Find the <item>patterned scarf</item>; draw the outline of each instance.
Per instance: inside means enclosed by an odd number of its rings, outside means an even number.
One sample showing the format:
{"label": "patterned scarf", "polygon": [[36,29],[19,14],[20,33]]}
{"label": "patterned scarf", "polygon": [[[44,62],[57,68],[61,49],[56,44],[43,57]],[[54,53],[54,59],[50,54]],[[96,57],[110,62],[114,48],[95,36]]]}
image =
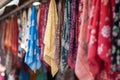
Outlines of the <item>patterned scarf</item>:
{"label": "patterned scarf", "polygon": [[49,64],[50,68],[51,67],[52,76],[56,76],[55,75],[58,71],[58,66],[54,58],[55,54],[55,47],[56,49],[55,42],[55,35],[57,24],[58,16],[57,15],[57,11],[56,4],[55,0],[50,0],[50,3],[48,13],[47,23],[46,28],[44,40],[45,47],[44,48],[44,57],[43,58],[46,63]]}
{"label": "patterned scarf", "polygon": [[64,17],[64,23],[62,35],[62,41],[61,54],[61,68],[62,72],[66,67],[67,65],[68,55],[69,50],[70,36],[71,22],[71,8],[72,0],[66,0],[65,8]]}
{"label": "patterned scarf", "polygon": [[68,60],[68,64],[73,70],[75,68],[76,60],[77,51],[78,47],[78,32],[79,34],[78,29],[79,31],[77,24],[77,19],[78,21],[77,17],[78,19],[77,13],[78,15],[78,9],[79,7],[78,6],[79,0],[72,0],[72,9],[71,13],[72,11],[71,23],[70,36],[70,43],[69,47]]}
{"label": "patterned scarf", "polygon": [[61,43],[62,31],[64,19],[63,15],[64,17],[64,1],[63,0],[59,0],[58,7],[58,21],[56,33],[56,37],[55,42],[56,46],[55,55],[55,59],[57,64],[60,65],[60,61],[61,51]]}
{"label": "patterned scarf", "polygon": [[[81,10],[80,9],[82,9],[83,13],[82,13],[80,17],[79,15],[79,19],[82,18],[81,23],[82,24],[78,24],[79,28],[80,28],[79,37],[79,43],[77,57],[75,69],[75,72],[79,80],[90,80],[88,79],[93,80],[94,80],[92,75],[89,69],[89,67],[87,61],[87,45],[88,47],[87,42],[87,31],[88,27],[89,15],[88,16],[89,9],[88,9],[90,6],[90,1],[86,0],[82,1],[84,2],[80,1],[80,6],[79,4],[80,8],[79,6],[80,10],[79,8],[80,11],[78,12],[81,13]],[[83,3],[83,8],[81,8],[81,3],[82,5]]]}
{"label": "patterned scarf", "polygon": [[44,39],[45,31],[46,27],[47,19],[48,12],[49,2],[45,3],[41,3],[40,7],[39,20],[38,27],[39,41],[40,49],[41,47],[41,53],[40,51],[41,55],[40,53],[40,59],[42,62],[48,69],[49,71],[50,67],[49,68],[48,64],[46,64],[43,58],[44,52],[44,41],[43,43]]}
{"label": "patterned scarf", "polygon": [[38,41],[38,32],[37,21],[36,10],[34,6],[32,7],[31,22],[29,30],[29,35],[28,46],[28,50],[25,56],[25,62],[32,70],[39,69],[41,66],[40,57],[39,59],[40,55],[40,51]]}
{"label": "patterned scarf", "polygon": [[112,42],[112,70],[115,71],[120,71],[120,53],[119,55],[120,51],[120,0],[115,0],[115,5],[114,18],[113,30],[112,35],[113,35]]}
{"label": "patterned scarf", "polygon": [[90,69],[90,70],[92,73],[94,77],[94,78],[98,77],[98,80],[110,80],[110,72],[111,64],[110,59],[112,47],[112,9],[113,7],[111,2],[115,1],[113,0],[93,0],[92,9],[90,15],[89,30],[89,34],[88,32],[89,36],[88,38],[89,43],[88,48],[88,62]]}

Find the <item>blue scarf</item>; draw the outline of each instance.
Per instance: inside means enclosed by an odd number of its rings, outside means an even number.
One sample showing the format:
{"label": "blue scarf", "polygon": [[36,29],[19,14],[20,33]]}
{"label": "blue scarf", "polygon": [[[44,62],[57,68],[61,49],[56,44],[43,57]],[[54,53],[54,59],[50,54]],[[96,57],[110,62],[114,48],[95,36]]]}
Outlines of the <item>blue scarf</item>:
{"label": "blue scarf", "polygon": [[32,70],[39,69],[41,67],[40,54],[40,50],[38,42],[38,31],[37,20],[36,9],[33,5],[32,10],[32,12],[30,20],[29,36],[28,44],[28,48],[27,52],[25,56],[25,62]]}

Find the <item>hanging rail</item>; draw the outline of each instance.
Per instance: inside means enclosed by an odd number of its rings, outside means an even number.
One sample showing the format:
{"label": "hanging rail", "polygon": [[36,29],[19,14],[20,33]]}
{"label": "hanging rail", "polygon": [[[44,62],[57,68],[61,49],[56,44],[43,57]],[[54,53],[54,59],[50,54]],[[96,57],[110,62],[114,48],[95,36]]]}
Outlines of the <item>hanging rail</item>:
{"label": "hanging rail", "polygon": [[0,19],[0,21],[4,19],[17,12],[28,6],[30,4],[36,0],[28,0],[28,2],[27,2],[22,5],[18,7],[14,10],[7,14],[2,16]]}

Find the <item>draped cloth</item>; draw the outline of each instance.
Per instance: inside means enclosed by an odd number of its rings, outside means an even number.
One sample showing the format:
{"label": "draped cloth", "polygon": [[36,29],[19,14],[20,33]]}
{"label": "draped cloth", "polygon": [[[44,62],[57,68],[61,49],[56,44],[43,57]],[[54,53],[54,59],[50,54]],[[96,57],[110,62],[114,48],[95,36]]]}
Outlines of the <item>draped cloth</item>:
{"label": "draped cloth", "polygon": [[111,80],[110,75],[111,62],[110,57],[111,59],[112,42],[112,21],[113,13],[112,15],[113,4],[112,6],[114,0],[93,0],[91,13],[90,14],[90,18],[88,34],[88,39],[89,43],[88,48],[88,63],[93,76],[94,76],[94,78],[98,76],[99,74],[98,80]]}
{"label": "draped cloth", "polygon": [[61,71],[62,71],[67,67],[68,63],[67,62],[68,58],[69,46],[70,40],[70,36],[71,22],[71,6],[72,0],[66,0],[65,6],[64,17],[64,24],[63,28],[62,32],[63,30],[62,35],[62,40],[61,53],[61,61],[60,65],[61,67]]}
{"label": "draped cloth", "polygon": [[28,51],[26,53],[25,58],[25,62],[32,70],[39,69],[41,66],[41,62],[39,57],[40,55],[40,51],[38,39],[38,31],[37,20],[37,16],[36,9],[33,5],[32,10],[30,21],[29,35],[28,46]]}
{"label": "draped cloth", "polygon": [[58,21],[56,33],[55,43],[56,45],[55,55],[55,59],[57,64],[60,65],[60,61],[61,51],[61,43],[62,31],[64,19],[64,3],[66,3],[62,0],[59,0],[58,7]]}
{"label": "draped cloth", "polygon": [[12,37],[13,35],[12,42],[12,51],[13,55],[17,55],[18,51],[18,35],[19,33],[18,28],[17,17],[14,17],[14,23],[13,28],[14,30],[12,32]]}
{"label": "draped cloth", "polygon": [[58,20],[56,5],[55,0],[51,0],[50,3],[48,13],[47,24],[45,33],[44,42],[45,46],[44,47],[44,57],[43,58],[46,63],[50,65],[52,74],[52,76],[56,76],[54,75],[56,74],[58,70],[58,66],[54,58],[55,54],[55,47],[56,49],[55,44],[55,35],[57,23],[57,18]]}
{"label": "draped cloth", "polygon": [[23,65],[20,71],[19,78],[19,80],[30,80],[30,73],[29,72],[24,70],[24,66]]}
{"label": "draped cloth", "polygon": [[1,48],[4,54],[5,51],[5,44],[4,46],[6,32],[7,23],[3,23],[2,25],[3,27],[2,31],[3,29],[2,36],[1,44]]}
{"label": "draped cloth", "polygon": [[0,73],[0,80],[5,80],[4,76],[1,74],[5,74],[1,72]]}
{"label": "draped cloth", "polygon": [[112,32],[113,37],[112,38],[112,68],[113,72],[120,71],[120,53],[119,55],[120,49],[120,0],[115,0],[115,5],[114,16],[114,20]]}
{"label": "draped cloth", "polygon": [[9,19],[11,20],[8,20],[6,28],[6,32],[5,39],[4,43],[6,50],[11,50],[12,46],[12,36],[13,24],[13,18]]}
{"label": "draped cloth", "polygon": [[6,65],[6,74],[8,75],[12,70],[12,55],[11,51],[7,51],[6,60],[5,67]]}
{"label": "draped cloth", "polygon": [[[21,39],[22,37],[21,48],[23,48],[26,52],[28,48],[28,40],[29,34],[29,30],[30,24],[29,26],[30,20],[29,19],[31,15],[31,8],[29,8],[28,11],[28,17],[29,17],[27,22],[27,13],[24,9],[22,16],[22,21],[21,19],[22,23],[22,36]],[[28,21],[29,21],[29,22],[28,23]]]}
{"label": "draped cloth", "polygon": [[71,13],[72,11],[71,23],[70,36],[70,42],[68,56],[68,64],[73,70],[75,68],[76,60],[77,51],[78,47],[78,32],[79,34],[78,29],[79,31],[77,24],[77,22],[78,18],[77,20],[78,14],[78,10],[79,6],[78,8],[79,0],[72,0],[72,8]]}
{"label": "draped cloth", "polygon": [[[79,41],[78,50],[76,62],[75,69],[75,73],[77,76],[79,80],[94,80],[94,79],[89,69],[89,67],[87,61],[87,45],[88,47],[87,42],[87,31],[88,27],[89,15],[88,14],[90,5],[90,1],[86,0],[82,1],[84,2],[81,1],[79,4],[79,6],[82,6],[81,4],[83,4],[83,6],[82,11],[83,11],[81,15],[80,17],[79,15],[79,20],[81,16],[81,19],[82,17],[81,24],[78,24],[79,28],[80,28],[79,37]],[[79,10],[79,13],[81,13],[81,9],[80,11],[81,7]]]}
{"label": "draped cloth", "polygon": [[3,39],[5,39],[4,42],[6,53],[7,53],[6,58],[6,64],[5,62],[6,68],[6,74],[9,74],[11,72],[12,68],[12,58],[13,60],[12,55],[12,51],[11,53],[12,47],[12,41],[13,35],[12,37],[13,26],[14,22],[13,24],[14,21],[12,17],[11,19],[8,20],[6,28],[5,38]]}
{"label": "draped cloth", "polygon": [[47,18],[49,5],[49,2],[45,2],[47,3],[41,3],[40,8],[39,19],[38,28],[39,40],[39,44],[41,49],[40,54],[41,52],[40,57],[40,59],[45,66],[46,67],[49,69],[50,68],[48,64],[46,64],[43,58],[44,56],[44,37],[46,28]]}

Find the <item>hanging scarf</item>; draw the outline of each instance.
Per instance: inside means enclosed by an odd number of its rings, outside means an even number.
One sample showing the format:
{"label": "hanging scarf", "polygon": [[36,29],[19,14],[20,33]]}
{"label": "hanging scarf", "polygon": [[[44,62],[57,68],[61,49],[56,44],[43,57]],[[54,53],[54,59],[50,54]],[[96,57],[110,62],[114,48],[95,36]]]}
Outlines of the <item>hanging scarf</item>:
{"label": "hanging scarf", "polygon": [[12,46],[12,37],[13,25],[13,18],[12,18],[8,21],[7,26],[5,39],[5,46],[7,50],[11,50]]}
{"label": "hanging scarf", "polygon": [[40,58],[39,60],[40,52],[38,41],[38,32],[37,21],[36,10],[34,6],[32,8],[31,20],[30,18],[31,21],[30,22],[29,35],[28,46],[28,50],[25,56],[25,62],[32,70],[39,69],[41,65]]}
{"label": "hanging scarf", "polygon": [[0,72],[0,80],[5,80],[4,73]]}
{"label": "hanging scarf", "polygon": [[17,17],[14,17],[14,24],[13,28],[14,30],[12,32],[12,37],[13,35],[12,42],[12,51],[13,55],[17,55],[18,49],[18,32],[19,34],[18,28]]}
{"label": "hanging scarf", "polygon": [[76,60],[77,51],[78,45],[78,32],[79,34],[78,30],[77,21],[78,20],[77,17],[78,9],[78,5],[79,1],[77,0],[72,0],[72,9],[71,13],[72,11],[71,23],[70,36],[70,44],[68,56],[68,64],[73,70],[75,68]]}
{"label": "hanging scarf", "polygon": [[[28,47],[28,43],[29,31],[30,24],[26,22],[28,22],[29,20],[30,23],[30,20],[28,19],[28,21],[27,21],[27,13],[24,9],[22,16],[22,21],[21,19],[22,23],[22,37],[21,48],[22,48],[27,52]],[[28,17],[30,18],[31,14],[31,9],[29,7],[28,13]]]}
{"label": "hanging scarf", "polygon": [[5,44],[4,46],[6,32],[7,23],[4,22],[4,24],[2,21],[3,25],[2,23],[3,29],[2,35],[1,46],[3,53],[5,52]]}
{"label": "hanging scarf", "polygon": [[39,20],[38,30],[39,36],[39,43],[41,50],[40,54],[41,52],[40,59],[42,62],[47,68],[49,71],[50,68],[48,64],[46,64],[43,58],[44,52],[44,41],[43,43],[44,39],[45,31],[46,27],[47,19],[49,4],[49,2],[45,3],[41,3],[40,7]]}
{"label": "hanging scarf", "polygon": [[12,70],[12,53],[9,51],[7,51],[6,58],[6,65],[5,63],[6,67],[6,74],[8,75]]}
{"label": "hanging scarf", "polygon": [[4,41],[4,47],[3,47],[6,51],[7,45],[7,39],[9,31],[9,26],[7,25],[10,25],[10,20],[8,20],[7,19],[6,24],[5,28],[6,26],[5,33],[5,37],[3,43]]}
{"label": "hanging scarf", "polygon": [[47,80],[47,72],[44,65],[43,64],[41,68],[37,73],[37,80]]}
{"label": "hanging scarf", "polygon": [[37,74],[31,73],[30,74],[30,80],[37,80]]}
{"label": "hanging scarf", "polygon": [[61,53],[61,68],[62,72],[67,66],[68,54],[69,49],[70,37],[71,21],[71,2],[73,1],[69,0],[66,0],[65,8],[64,17],[64,23],[62,35],[62,40]]}
{"label": "hanging scarf", "polygon": [[4,41],[6,53],[7,53],[6,58],[6,74],[9,74],[11,72],[12,66],[12,55],[11,51],[12,45],[12,37],[13,23],[13,18],[10,19],[10,21],[9,19],[6,27],[6,30],[5,41]]}
{"label": "hanging scarf", "polygon": [[24,64],[22,64],[22,68],[21,68],[19,76],[19,80],[30,80],[30,73],[29,72],[24,70]]}
{"label": "hanging scarf", "polygon": [[98,0],[93,0],[92,9],[90,17],[90,22],[89,26],[90,28],[89,39],[88,56],[88,61],[90,68],[90,70],[95,78],[96,77],[99,75],[98,80],[110,80],[110,75],[109,77],[110,71],[110,66],[111,68],[110,64],[111,64],[110,60],[112,45],[112,33],[111,35],[112,31],[112,10],[113,6],[112,6],[111,2],[115,0],[100,0],[102,1]]}
{"label": "hanging scarf", "polygon": [[[80,28],[79,39],[79,43],[77,57],[76,63],[75,72],[79,80],[94,80],[94,79],[89,69],[89,67],[87,61],[87,33],[88,23],[89,17],[88,12],[89,12],[88,8],[90,7],[90,3],[89,2],[91,1],[85,0],[83,2],[83,10],[82,8],[83,12],[81,15],[82,17],[80,18],[82,18],[81,22],[81,26],[80,24],[78,25]],[[80,3],[82,3],[81,1]],[[80,4],[79,6],[81,6]]]}
{"label": "hanging scarf", "polygon": [[64,17],[64,1],[63,0],[59,0],[58,7],[58,21],[56,33],[55,43],[56,45],[55,55],[55,59],[57,64],[60,65],[60,61],[61,49],[61,43],[62,31],[64,18],[63,15]]}
{"label": "hanging scarf", "polygon": [[115,0],[115,5],[114,18],[113,30],[112,35],[113,35],[112,42],[112,69],[115,73],[115,71],[120,71],[120,53],[119,55],[120,51],[120,0]]}
{"label": "hanging scarf", "polygon": [[47,22],[45,34],[44,41],[45,46],[44,51],[44,57],[43,58],[46,63],[50,65],[52,74],[52,76],[56,76],[54,75],[56,74],[58,70],[58,66],[54,58],[55,54],[55,34],[57,21],[58,17],[57,19],[57,13],[56,4],[55,0],[51,0],[50,3],[48,12],[48,16],[47,20],[48,18]]}

